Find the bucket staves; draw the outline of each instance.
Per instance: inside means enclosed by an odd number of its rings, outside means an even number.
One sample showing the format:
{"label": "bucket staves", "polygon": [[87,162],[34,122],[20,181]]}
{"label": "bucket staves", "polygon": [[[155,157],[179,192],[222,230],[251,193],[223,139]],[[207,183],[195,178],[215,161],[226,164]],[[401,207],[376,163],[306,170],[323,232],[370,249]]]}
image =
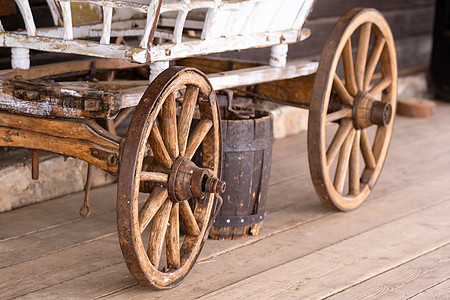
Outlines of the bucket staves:
{"label": "bucket staves", "polygon": [[[223,164],[222,178],[227,184],[227,189],[223,196],[224,202],[220,214],[216,219],[210,234],[212,239],[237,239],[249,234],[257,235],[261,229],[265,215],[265,209],[272,156],[273,134],[273,117],[269,112],[255,111],[243,111],[237,114],[222,109]],[[250,118],[241,118],[242,115],[250,115]]]}

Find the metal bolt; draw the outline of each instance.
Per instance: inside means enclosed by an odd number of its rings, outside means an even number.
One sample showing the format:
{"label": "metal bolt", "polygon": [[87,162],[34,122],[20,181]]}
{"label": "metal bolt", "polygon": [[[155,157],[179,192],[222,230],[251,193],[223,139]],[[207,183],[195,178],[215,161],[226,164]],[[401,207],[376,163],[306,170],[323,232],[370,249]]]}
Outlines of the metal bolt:
{"label": "metal bolt", "polygon": [[99,156],[99,152],[97,150],[93,150],[92,152],[92,156],[97,157]]}
{"label": "metal bolt", "polygon": [[227,219],[226,222],[227,223],[229,224],[231,221],[230,219]]}
{"label": "metal bolt", "polygon": [[244,219],[239,220],[242,222],[240,223],[244,223]]}
{"label": "metal bolt", "polygon": [[109,155],[107,160],[108,164],[108,165],[113,166],[117,165],[117,155],[113,154],[112,154],[110,155]]}

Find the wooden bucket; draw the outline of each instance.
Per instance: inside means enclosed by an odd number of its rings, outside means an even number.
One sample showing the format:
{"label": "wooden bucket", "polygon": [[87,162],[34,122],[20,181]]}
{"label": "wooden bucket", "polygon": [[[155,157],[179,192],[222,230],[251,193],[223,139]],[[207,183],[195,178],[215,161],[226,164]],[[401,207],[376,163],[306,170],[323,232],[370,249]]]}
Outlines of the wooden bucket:
{"label": "wooden bucket", "polygon": [[241,111],[231,112],[224,108],[221,112],[222,121],[223,159],[222,179],[227,183],[227,188],[223,196],[223,206],[211,230],[210,237],[214,239],[237,239],[249,234],[257,235],[261,229],[265,215],[265,208],[272,157],[273,133],[273,117],[269,112],[255,111]]}

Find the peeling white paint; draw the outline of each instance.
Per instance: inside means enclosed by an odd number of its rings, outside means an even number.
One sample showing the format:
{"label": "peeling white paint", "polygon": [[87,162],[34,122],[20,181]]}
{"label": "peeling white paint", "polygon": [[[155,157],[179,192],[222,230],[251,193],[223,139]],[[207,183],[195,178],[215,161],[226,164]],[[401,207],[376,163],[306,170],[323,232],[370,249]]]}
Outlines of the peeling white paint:
{"label": "peeling white paint", "polygon": [[[162,43],[149,49],[151,62],[168,61],[189,56],[193,56],[258,47],[267,47],[298,42],[302,34],[302,27],[314,4],[314,0],[286,0],[282,1],[266,0],[183,0],[136,0],[132,1],[116,0],[47,0],[57,28],[35,28],[32,14],[27,0],[16,0],[24,17],[28,38],[19,32],[0,32],[0,46],[26,48],[44,51],[69,53],[100,57],[125,59],[140,63],[146,63],[146,49],[149,37],[156,15],[157,8],[162,1],[161,13],[175,13],[175,19],[171,20],[170,14],[159,22],[173,27],[171,34],[157,26],[155,36],[164,37]],[[103,10],[103,23],[80,26],[72,26],[72,13],[70,5],[73,2],[87,3],[100,6]],[[122,45],[110,45],[110,36],[142,36],[139,47],[126,47]],[[141,18],[125,21],[114,20],[113,10],[132,10]],[[197,30],[197,39],[183,36],[183,30],[192,23],[192,30]],[[197,17],[203,15],[204,20],[189,20],[190,12],[195,11]],[[80,38],[100,37],[99,41],[84,41]],[[61,7],[63,28],[61,26],[61,17],[54,1]],[[136,14],[123,13],[122,16],[136,16]],[[142,19],[141,13],[146,13],[146,20]]]}

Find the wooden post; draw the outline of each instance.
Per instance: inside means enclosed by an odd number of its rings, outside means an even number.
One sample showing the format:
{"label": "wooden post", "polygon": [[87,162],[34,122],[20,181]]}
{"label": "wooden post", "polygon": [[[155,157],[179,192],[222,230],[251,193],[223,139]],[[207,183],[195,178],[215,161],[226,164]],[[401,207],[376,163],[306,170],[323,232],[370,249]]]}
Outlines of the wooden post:
{"label": "wooden post", "polygon": [[271,49],[271,57],[269,63],[270,66],[275,67],[281,68],[286,66],[288,48],[288,44],[279,44],[281,45],[272,46]]}
{"label": "wooden post", "polygon": [[11,65],[13,69],[17,69],[26,70],[30,68],[30,64],[29,49],[25,48],[11,48]]}
{"label": "wooden post", "polygon": [[158,61],[160,62],[151,63],[150,66],[150,74],[149,81],[151,82],[162,72],[168,68],[169,68],[169,61]]}

